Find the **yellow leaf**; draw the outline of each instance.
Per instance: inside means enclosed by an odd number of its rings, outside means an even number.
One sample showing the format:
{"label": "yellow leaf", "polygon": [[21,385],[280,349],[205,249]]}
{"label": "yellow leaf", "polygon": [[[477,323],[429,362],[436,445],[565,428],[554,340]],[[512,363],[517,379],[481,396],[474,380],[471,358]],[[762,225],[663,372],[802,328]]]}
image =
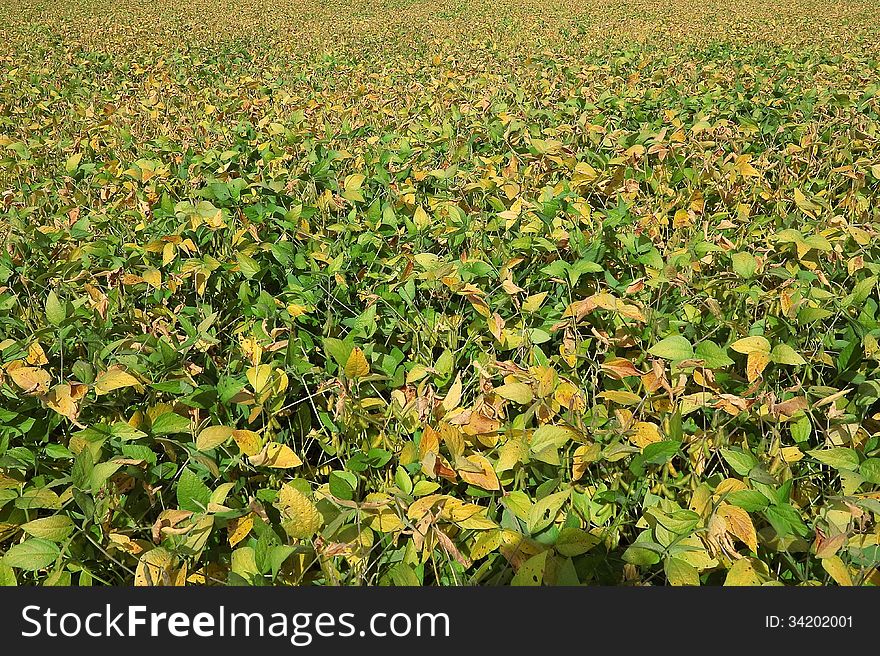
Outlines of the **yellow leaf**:
{"label": "yellow leaf", "polygon": [[45,393],[48,389],[52,379],[50,374],[44,370],[38,367],[18,367],[16,368],[8,368],[7,373],[17,386],[27,393]]}
{"label": "yellow leaf", "polygon": [[506,384],[494,389],[494,392],[503,398],[517,403],[521,405],[529,403],[533,400],[533,394],[531,389],[527,384],[515,382]]}
{"label": "yellow leaf", "polygon": [[377,511],[369,520],[369,527],[374,530],[381,533],[392,533],[402,529],[405,526],[398,514],[389,508],[384,508]]}
{"label": "yellow leaf", "polygon": [[760,175],[759,171],[753,167],[750,163],[751,156],[747,154],[737,156],[735,164],[735,167],[738,173],[743,177],[756,177]]}
{"label": "yellow leaf", "polygon": [[228,523],[227,529],[229,533],[228,540],[230,547],[234,547],[248,536],[254,524],[254,515],[250,514]]}
{"label": "yellow leaf", "polygon": [[113,366],[98,376],[95,382],[94,387],[96,395],[102,395],[121,388],[139,385],[141,384],[139,380],[118,366]]}
{"label": "yellow leaf", "polygon": [[736,506],[728,504],[721,504],[717,510],[717,514],[724,518],[727,527],[727,531],[748,546],[751,551],[756,552],[758,547],[756,533],[754,525],[748,512]]}
{"label": "yellow leaf", "polygon": [[65,417],[75,422],[79,411],[77,401],[83,397],[87,389],[86,385],[78,384],[71,385],[67,384],[62,384],[56,386],[45,395],[41,397],[46,406]]}
{"label": "yellow leaf", "polygon": [[495,529],[482,532],[478,536],[474,544],[471,548],[469,554],[471,560],[476,561],[483,558],[500,547],[502,542],[500,530]]}
{"label": "yellow leaf", "polygon": [[290,447],[274,442],[268,442],[259,453],[250,457],[249,462],[255,466],[264,466],[272,468],[283,469],[292,468],[302,465],[302,461],[294,452]]}
{"label": "yellow leaf", "polygon": [[599,397],[607,399],[615,403],[626,406],[631,406],[638,405],[643,399],[639,396],[631,392],[619,390],[608,390],[600,393]]}
{"label": "yellow leaf", "polygon": [[285,484],[279,492],[278,498],[275,504],[282,516],[282,527],[289,536],[296,539],[307,539],[316,533],[323,523],[323,519],[309,498],[293,486]]}
{"label": "yellow leaf", "polygon": [[253,456],[259,453],[261,440],[259,435],[253,431],[247,430],[232,430],[232,436],[242,453],[247,456]]}
{"label": "yellow leaf", "polygon": [[528,296],[523,303],[522,307],[523,311],[531,313],[536,312],[540,307],[544,300],[547,296],[549,292],[541,292],[536,294]]}
{"label": "yellow leaf", "polygon": [[202,430],[199,434],[196,440],[196,446],[200,451],[204,451],[212,449],[226,442],[233,433],[233,429],[223,426],[211,426]]}
{"label": "yellow leaf", "polygon": [[753,564],[749,558],[742,558],[735,561],[729,571],[724,582],[724,586],[754,586],[761,585],[763,581],[756,571]]}
{"label": "yellow leaf", "polygon": [[758,379],[771,360],[768,353],[755,351],[750,353],[747,358],[747,365],[746,370],[748,383],[751,383]]}
{"label": "yellow leaf", "polygon": [[771,349],[770,344],[767,339],[761,336],[750,336],[738,340],[729,347],[739,353],[748,355],[754,352],[769,354]]}
{"label": "yellow leaf", "polygon": [[255,393],[260,394],[270,384],[272,377],[272,366],[264,364],[247,369],[246,376],[248,381]]}
{"label": "yellow leaf", "polygon": [[287,306],[287,310],[291,317],[295,319],[300,316],[304,315],[310,311],[309,307],[301,305],[294,303],[292,303]]}
{"label": "yellow leaf", "polygon": [[164,586],[172,584],[173,557],[171,553],[164,548],[158,547],[144,553],[140,558],[136,569],[134,582],[134,586]]}
{"label": "yellow leaf", "polygon": [[486,490],[496,490],[500,489],[499,482],[490,462],[483,455],[477,454],[473,454],[464,459],[482,469],[478,472],[467,471],[459,468],[458,473],[462,480],[466,482]]}
{"label": "yellow leaf", "polygon": [[498,449],[498,459],[496,465],[496,471],[500,473],[506,471],[513,469],[517,464],[525,462],[529,453],[528,445],[522,439],[511,438]]}
{"label": "yellow leaf", "polygon": [[748,489],[748,486],[741,480],[732,478],[728,478],[721,481],[716,487],[713,494],[714,497],[719,500],[723,499],[728,495],[735,492]]}
{"label": "yellow leaf", "polygon": [[797,206],[806,213],[809,213],[821,209],[821,206],[807,198],[799,189],[794,189],[794,199]]}
{"label": "yellow leaf", "polygon": [[803,452],[796,446],[792,446],[788,447],[783,447],[781,450],[781,455],[783,459],[786,463],[792,463],[797,462],[803,458],[804,456]]}
{"label": "yellow leaf", "polygon": [[430,220],[427,214],[424,209],[419,205],[414,212],[413,220],[417,228],[421,230],[427,228],[430,224]]}
{"label": "yellow leaf", "polygon": [[153,268],[149,268],[144,272],[142,276],[143,280],[156,289],[160,289],[162,284],[162,276],[161,272],[157,269]]}
{"label": "yellow leaf", "polygon": [[368,375],[370,370],[369,365],[362,349],[358,347],[354,347],[345,364],[345,375],[350,378],[355,379]]}
{"label": "yellow leaf", "polygon": [[830,557],[822,559],[822,565],[825,570],[833,579],[840,586],[850,587],[854,585],[848,568],[839,557],[835,555]]}
{"label": "yellow leaf", "polygon": [[344,182],[344,187],[345,191],[356,191],[360,189],[363,183],[366,178],[366,176],[362,174],[352,174],[347,176]]}
{"label": "yellow leaf", "polygon": [[575,481],[583,477],[587,470],[588,465],[599,460],[601,453],[601,446],[597,443],[592,443],[587,445],[582,445],[576,448],[572,456],[572,480]]}
{"label": "yellow leaf", "polygon": [[461,400],[463,387],[460,372],[453,382],[442,403],[443,409],[447,412],[455,409],[459,404]]}
{"label": "yellow leaf", "polygon": [[658,426],[650,422],[637,422],[634,427],[633,433],[629,438],[632,443],[641,448],[653,443],[662,441]]}
{"label": "yellow leaf", "polygon": [[43,349],[39,343],[35,341],[36,342],[31,343],[28,349],[27,361],[29,365],[40,366],[48,363],[48,360]]}

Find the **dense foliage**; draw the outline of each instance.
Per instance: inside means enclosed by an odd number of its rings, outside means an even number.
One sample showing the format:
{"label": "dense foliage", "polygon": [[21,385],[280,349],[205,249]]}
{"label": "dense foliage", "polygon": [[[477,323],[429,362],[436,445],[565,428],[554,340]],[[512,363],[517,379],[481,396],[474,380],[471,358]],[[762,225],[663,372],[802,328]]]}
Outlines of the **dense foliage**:
{"label": "dense foliage", "polygon": [[880,584],[880,549],[880,238],[880,9],[871,1],[768,0],[576,3],[568,0],[290,2],[286,0],[36,2],[0,0],[0,581],[9,584],[399,584]]}

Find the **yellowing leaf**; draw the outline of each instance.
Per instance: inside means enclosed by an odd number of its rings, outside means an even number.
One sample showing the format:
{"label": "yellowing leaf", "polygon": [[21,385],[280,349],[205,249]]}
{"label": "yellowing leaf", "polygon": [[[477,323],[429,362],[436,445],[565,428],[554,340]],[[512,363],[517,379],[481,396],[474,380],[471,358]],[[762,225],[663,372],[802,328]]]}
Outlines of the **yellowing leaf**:
{"label": "yellowing leaf", "polygon": [[523,405],[531,402],[534,397],[531,389],[526,383],[513,382],[494,388],[494,392],[503,398],[517,403]]}
{"label": "yellowing leaf", "polygon": [[664,566],[664,571],[670,585],[675,586],[700,586],[699,575],[695,567],[686,561],[680,558],[670,556],[665,559]]}
{"label": "yellowing leaf", "polygon": [[253,456],[260,452],[261,437],[256,432],[248,430],[232,430],[232,436],[242,453],[247,456]]}
{"label": "yellowing leaf", "polygon": [[729,571],[724,582],[724,586],[755,586],[760,585],[764,582],[755,569],[755,567],[750,558],[742,558],[735,561]]}
{"label": "yellowing leaf", "polygon": [[204,451],[212,449],[226,442],[233,433],[233,429],[223,426],[211,426],[202,430],[199,434],[196,440],[196,446],[200,451]]}
{"label": "yellowing leaf", "polygon": [[234,547],[248,536],[254,525],[254,514],[249,514],[230,522],[227,527],[228,533],[228,540],[230,547]]}
{"label": "yellowing leaf", "polygon": [[118,366],[114,366],[99,375],[95,381],[94,388],[96,395],[102,395],[107,394],[115,390],[141,384],[139,380]]}
{"label": "yellowing leaf", "polygon": [[274,442],[268,442],[259,453],[250,457],[249,462],[253,465],[281,469],[293,468],[302,465],[302,461],[294,452],[290,447]]}
{"label": "yellowing leaf", "polygon": [[754,352],[764,353],[769,355],[771,349],[770,344],[767,339],[761,336],[750,336],[738,340],[729,347],[739,353],[748,355]]}
{"label": "yellowing leaf", "polygon": [[363,350],[358,347],[354,347],[345,364],[345,375],[350,378],[354,379],[361,378],[368,375],[370,371],[369,364],[364,354]]}
{"label": "yellowing leaf", "polygon": [[544,551],[523,562],[509,584],[512,586],[541,586],[543,581],[547,564],[548,552]]}
{"label": "yellowing leaf", "polygon": [[272,378],[272,367],[267,364],[264,364],[249,368],[246,372],[246,376],[248,381],[255,393],[259,394],[267,388],[271,382]]}
{"label": "yellowing leaf", "polygon": [[48,364],[48,359],[41,345],[36,341],[31,343],[28,348],[27,363],[34,366],[39,366]]}
{"label": "yellowing leaf", "polygon": [[471,560],[476,561],[485,557],[490,553],[496,550],[500,547],[502,542],[501,531],[497,530],[490,530],[479,533],[477,538],[469,553]]}
{"label": "yellowing leaf", "polygon": [[162,276],[161,272],[157,269],[153,268],[148,268],[142,275],[143,280],[156,289],[160,289],[162,285]]}
{"label": "yellowing leaf", "polygon": [[469,462],[473,464],[481,470],[478,472],[467,471],[459,468],[458,473],[462,480],[466,482],[486,490],[496,490],[500,489],[499,482],[490,462],[483,456],[479,454],[472,454],[465,459]]}
{"label": "yellowing leaf", "polygon": [[8,368],[7,373],[14,383],[26,393],[42,393],[47,392],[52,379],[50,374],[44,370],[38,367],[26,367]]}
{"label": "yellowing leaf", "polygon": [[599,397],[603,398],[623,406],[634,406],[639,404],[643,400],[640,396],[634,393],[622,390],[608,390],[600,393]]}
{"label": "yellowing leaf", "polygon": [[318,531],[323,523],[323,519],[309,498],[293,486],[285,484],[279,492],[275,505],[281,513],[283,529],[290,537],[301,540],[308,539]]}
{"label": "yellowing leaf", "polygon": [[757,351],[753,351],[748,354],[746,371],[748,383],[751,383],[758,379],[770,361],[770,356],[768,353]]}
{"label": "yellowing leaf", "polygon": [[662,441],[658,426],[650,422],[637,422],[633,428],[633,433],[629,438],[632,443],[641,448],[653,443]]}
{"label": "yellowing leaf", "polygon": [[134,586],[167,586],[172,584],[173,560],[172,554],[162,547],[158,547],[144,553],[139,559],[135,574]]}
{"label": "yellowing leaf", "polygon": [[807,213],[815,212],[817,210],[821,209],[821,206],[814,202],[808,199],[800,189],[794,189],[794,199],[797,206]]}
{"label": "yellowing leaf", "polygon": [[524,312],[532,313],[537,311],[540,307],[547,296],[549,292],[542,292],[528,296],[523,303],[522,308]]}
{"label": "yellowing leaf", "polygon": [[345,191],[356,191],[360,189],[363,183],[366,178],[366,176],[362,174],[352,174],[347,176],[344,182],[344,187]]}
{"label": "yellowing leaf", "polygon": [[850,573],[848,569],[839,556],[834,555],[830,557],[822,559],[822,565],[825,570],[839,586],[843,586],[850,587],[854,585]]}
{"label": "yellowing leaf", "polygon": [[728,504],[721,504],[717,510],[717,514],[724,518],[729,533],[739,539],[748,546],[752,552],[757,552],[758,545],[755,528],[750,516],[744,509]]}

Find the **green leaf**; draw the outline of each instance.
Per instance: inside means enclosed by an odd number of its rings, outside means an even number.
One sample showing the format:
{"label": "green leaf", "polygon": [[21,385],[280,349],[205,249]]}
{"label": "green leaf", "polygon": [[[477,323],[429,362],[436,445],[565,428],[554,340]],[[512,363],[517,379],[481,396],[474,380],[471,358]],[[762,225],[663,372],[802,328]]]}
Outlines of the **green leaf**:
{"label": "green leaf", "polygon": [[240,270],[246,278],[250,279],[256,276],[260,271],[260,266],[258,262],[249,256],[240,252],[236,252],[236,259]]}
{"label": "green leaf", "polygon": [[211,494],[210,490],[195,473],[186,467],[181,473],[176,490],[178,508],[198,513],[204,512],[209,502]]}
{"label": "green leaf", "polygon": [[109,478],[122,466],[118,463],[110,462],[103,462],[94,465],[91,471],[90,481],[92,493],[98,493]]}
{"label": "green leaf", "polygon": [[797,510],[788,504],[771,505],[762,512],[777,533],[781,539],[793,532],[799,535],[804,536],[809,534],[809,530],[804,524]]}
{"label": "green leaf", "polygon": [[62,515],[55,515],[53,516],[33,520],[22,525],[21,528],[24,532],[33,537],[56,542],[61,542],[66,539],[75,528],[73,522],[68,516]]}
{"label": "green leaf", "polygon": [[731,448],[727,449],[723,448],[720,451],[721,455],[734,471],[741,476],[747,476],[752,469],[759,463],[753,455],[738,448]]}
{"label": "green leaf", "polygon": [[870,458],[861,463],[859,468],[859,472],[865,479],[868,482],[875,485],[880,485],[880,458]]}
{"label": "green leaf", "polygon": [[331,493],[338,498],[345,500],[352,500],[358,487],[358,480],[355,474],[345,471],[332,471],[329,476],[329,488]]}
{"label": "green leaf", "polygon": [[871,276],[860,281],[853,287],[852,296],[852,302],[855,304],[861,304],[865,302],[870,295],[878,279],[876,276]]}
{"label": "green leaf", "polygon": [[151,429],[151,433],[158,436],[170,434],[185,433],[190,433],[191,423],[189,419],[173,412],[168,412],[159,416],[152,422]]}
{"label": "green leaf", "polygon": [[54,291],[50,291],[46,299],[45,310],[46,317],[49,322],[54,325],[60,325],[66,317],[66,310],[64,305],[59,299]]}
{"label": "green leaf", "polygon": [[731,257],[733,270],[742,278],[749,279],[753,277],[757,269],[757,261],[750,253],[744,252],[734,253]]}
{"label": "green leaf", "polygon": [[296,551],[295,547],[286,545],[275,545],[268,550],[267,563],[274,579],[277,575],[285,560]]}
{"label": "green leaf", "polygon": [[654,542],[651,538],[652,531],[646,530],[640,533],[632,544],[627,547],[622,556],[624,561],[631,564],[644,567],[648,567],[659,563],[661,559],[661,554],[665,552],[665,548]]}
{"label": "green leaf", "polygon": [[554,522],[559,511],[570,497],[570,490],[567,490],[549,495],[539,500],[533,504],[529,512],[528,525],[528,529],[531,534],[537,533],[548,527]]}
{"label": "green leaf", "polygon": [[859,469],[859,457],[857,452],[852,449],[841,447],[832,447],[834,448],[809,450],[807,453],[820,462],[835,469],[840,470],[855,471]]}
{"label": "green leaf", "polygon": [[10,547],[3,557],[3,561],[8,565],[15,568],[31,571],[43,569],[54,563],[60,554],[60,548],[55,544],[47,540],[38,538],[32,538]]}
{"label": "green leaf", "polygon": [[642,455],[646,463],[659,465],[664,464],[673,458],[678,452],[681,447],[681,443],[674,440],[667,440],[651,443],[643,448]]}
{"label": "green leaf", "polygon": [[667,337],[649,349],[649,354],[665,359],[675,361],[690,359],[694,357],[694,350],[692,344],[686,338],[676,335]]}
{"label": "green leaf", "polygon": [[710,369],[718,369],[732,365],[735,362],[727,355],[726,350],[721,347],[713,341],[706,340],[697,344],[695,351],[695,357],[703,360],[704,367]]}
{"label": "green leaf", "polygon": [[739,490],[729,493],[726,497],[726,501],[748,512],[754,512],[762,510],[768,506],[769,502],[768,498],[760,492],[753,490]]}
{"label": "green leaf", "polygon": [[325,351],[336,363],[340,369],[344,369],[353,349],[353,344],[334,338],[325,338],[323,341]]}

